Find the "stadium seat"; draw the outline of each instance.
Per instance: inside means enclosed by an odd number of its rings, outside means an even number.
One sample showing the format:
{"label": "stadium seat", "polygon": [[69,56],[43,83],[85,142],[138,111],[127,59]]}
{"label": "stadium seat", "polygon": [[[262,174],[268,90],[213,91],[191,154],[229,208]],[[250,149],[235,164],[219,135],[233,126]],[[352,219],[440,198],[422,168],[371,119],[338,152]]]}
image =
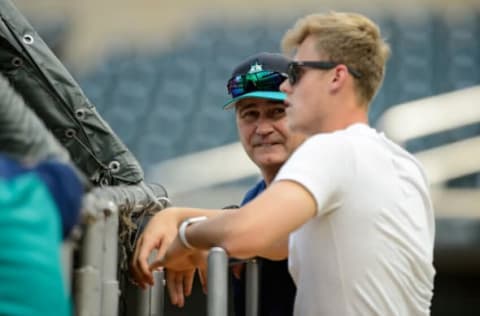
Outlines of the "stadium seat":
{"label": "stadium seat", "polygon": [[[167,49],[146,53],[135,51],[117,51],[101,62],[94,72],[80,79],[87,94],[114,128],[125,129],[125,124],[134,121],[131,116],[123,119],[120,113],[110,110],[112,106],[130,111],[131,104],[136,104],[134,117],[140,116],[142,121],[149,121],[149,116],[166,123],[169,112],[174,124],[164,123],[156,128],[155,123],[141,124],[136,132],[119,132],[135,150],[150,147],[141,145],[151,133],[173,138],[175,142],[168,146],[169,158],[198,150],[202,150],[236,140],[236,132],[229,116],[222,116],[220,107],[228,98],[225,86],[233,65],[246,56],[261,51],[280,51],[280,38],[287,27],[294,21],[293,17],[287,22],[250,21],[246,23],[208,23],[197,28],[195,32],[185,35]],[[454,17],[418,10],[408,18],[401,15],[389,14],[372,16],[379,24],[392,49],[392,56],[387,65],[387,72],[382,88],[371,105],[370,121],[374,125],[384,111],[394,105],[480,83],[480,46],[476,39],[480,37],[480,13],[475,10]],[[477,133],[471,129],[414,141],[409,144],[410,150],[417,151]],[[181,127],[182,133],[173,132],[173,124]],[[129,93],[127,87],[131,84],[135,88]],[[166,155],[160,153],[159,161]]]}

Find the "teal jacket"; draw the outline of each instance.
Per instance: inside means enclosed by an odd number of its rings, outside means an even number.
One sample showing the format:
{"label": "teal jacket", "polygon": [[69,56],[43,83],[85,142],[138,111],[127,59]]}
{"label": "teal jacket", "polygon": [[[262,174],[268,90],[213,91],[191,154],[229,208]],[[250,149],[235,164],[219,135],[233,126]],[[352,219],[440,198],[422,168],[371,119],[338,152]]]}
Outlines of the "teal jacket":
{"label": "teal jacket", "polygon": [[0,155],[0,315],[17,316],[68,316],[72,314],[71,301],[63,279],[60,252],[62,240],[77,222],[83,193],[82,185],[73,170],[66,165],[48,161],[32,166],[26,166]]}

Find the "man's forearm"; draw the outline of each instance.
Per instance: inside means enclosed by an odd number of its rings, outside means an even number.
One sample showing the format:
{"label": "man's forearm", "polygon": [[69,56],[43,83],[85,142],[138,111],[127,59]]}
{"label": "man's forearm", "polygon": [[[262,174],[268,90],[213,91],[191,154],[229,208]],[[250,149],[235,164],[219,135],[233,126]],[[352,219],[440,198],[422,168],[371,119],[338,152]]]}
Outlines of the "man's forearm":
{"label": "man's forearm", "polygon": [[[257,256],[276,243],[283,242],[288,238],[289,233],[297,229],[306,221],[315,215],[316,209],[316,204],[311,194],[300,185],[290,181],[281,181],[270,186],[266,191],[249,203],[238,209],[218,211],[214,213],[209,213],[205,209],[205,214],[219,214],[207,220],[197,223],[189,227],[186,231],[186,236],[189,242],[195,247],[203,249],[208,249],[214,246],[218,246],[224,248],[230,256],[242,259]],[[285,256],[285,246],[281,246],[282,252],[267,252],[266,255],[277,258]],[[196,212],[195,216],[204,215]]]}
{"label": "man's forearm", "polygon": [[209,218],[217,215],[221,213],[223,211],[219,210],[203,209],[194,208],[172,207],[161,212],[171,212],[175,217],[177,220],[178,225],[179,225],[184,221],[192,217],[205,216]]}
{"label": "man's forearm", "polygon": [[259,252],[258,256],[272,260],[283,260],[287,258],[288,256],[288,238],[285,239],[280,241],[279,241]]}
{"label": "man's forearm", "polygon": [[193,225],[187,229],[187,238],[194,247],[201,249],[208,249],[217,246],[224,248],[231,257],[242,259],[258,256],[274,260],[282,260],[288,257],[288,237],[269,245],[262,242],[254,235],[249,234],[245,236],[240,235],[242,230],[237,228],[237,225],[231,225],[231,223],[235,223],[234,214],[230,213],[229,215],[223,213],[207,222],[202,222]]}
{"label": "man's forearm", "polygon": [[[204,249],[208,249],[216,246],[221,247],[227,252],[229,256],[241,259],[251,258],[257,256],[261,250],[265,250],[269,246],[264,239],[260,237],[250,229],[248,222],[242,221],[241,217],[240,210],[231,210],[233,211],[222,212],[216,216],[212,217],[207,221],[200,222],[190,226],[186,231],[186,236],[188,240],[195,248]],[[265,252],[272,256],[275,251],[277,257],[279,256],[278,249],[274,251],[272,250]]]}

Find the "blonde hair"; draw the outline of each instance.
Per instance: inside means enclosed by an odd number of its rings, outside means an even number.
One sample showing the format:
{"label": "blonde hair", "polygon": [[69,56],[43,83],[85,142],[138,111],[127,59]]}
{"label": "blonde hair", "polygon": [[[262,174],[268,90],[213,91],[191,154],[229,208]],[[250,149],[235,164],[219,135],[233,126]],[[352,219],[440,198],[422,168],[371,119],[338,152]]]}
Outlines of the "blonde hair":
{"label": "blonde hair", "polygon": [[385,71],[385,65],[390,53],[389,45],[381,38],[379,27],[372,21],[361,14],[351,13],[330,12],[326,14],[312,14],[299,19],[293,27],[287,31],[282,40],[282,46],[285,53],[289,54],[300,45],[310,35],[314,36],[317,42],[317,50],[319,54],[325,55],[329,60],[346,65],[361,74],[361,78],[355,80],[357,91],[361,100],[370,103],[375,95],[383,80]]}

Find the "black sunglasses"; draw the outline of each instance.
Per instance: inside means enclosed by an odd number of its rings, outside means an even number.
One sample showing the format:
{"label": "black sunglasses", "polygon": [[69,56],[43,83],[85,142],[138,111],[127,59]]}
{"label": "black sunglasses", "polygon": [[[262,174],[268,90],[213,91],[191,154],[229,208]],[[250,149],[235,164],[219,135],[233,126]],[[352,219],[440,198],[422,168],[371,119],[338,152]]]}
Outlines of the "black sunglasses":
{"label": "black sunglasses", "polygon": [[[335,62],[329,61],[294,61],[289,63],[287,72],[289,83],[293,86],[299,82],[304,73],[303,67],[313,68],[324,70],[329,70],[335,67],[340,64]],[[347,68],[351,75],[356,78],[361,78],[361,73],[347,66]]]}

